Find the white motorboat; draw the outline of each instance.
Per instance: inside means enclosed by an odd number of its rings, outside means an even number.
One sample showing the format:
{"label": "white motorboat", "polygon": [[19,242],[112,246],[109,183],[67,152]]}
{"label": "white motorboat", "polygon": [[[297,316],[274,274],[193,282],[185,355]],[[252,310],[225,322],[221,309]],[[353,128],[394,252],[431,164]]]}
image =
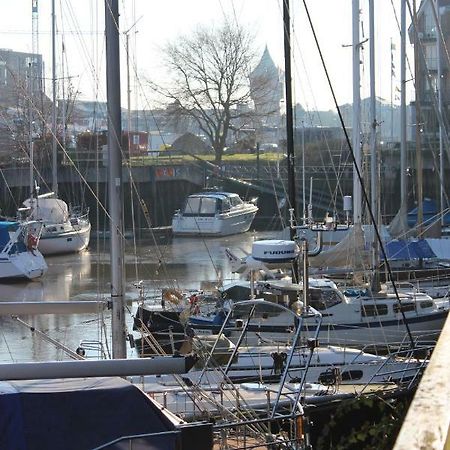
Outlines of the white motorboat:
{"label": "white motorboat", "polygon": [[208,191],[190,195],[187,198],[181,210],[176,211],[172,219],[172,231],[174,235],[222,236],[241,233],[248,231],[255,216],[259,208],[253,202],[244,202],[236,193]]}
{"label": "white motorboat", "polygon": [[89,245],[91,226],[87,211],[69,210],[67,203],[62,200],[55,197],[53,193],[47,193],[36,197],[32,197],[24,201],[24,207],[20,209],[18,213],[25,214],[28,219],[33,221],[30,227],[31,233],[35,234],[40,233],[39,242],[38,247],[42,254],[49,255],[78,252],[85,249]]}
{"label": "white motorboat", "polygon": [[30,233],[27,229],[27,224],[23,224],[16,222],[2,221],[0,225],[0,280],[21,279],[32,279],[40,277],[45,274],[48,268],[46,263],[41,253],[37,248],[38,238]]}

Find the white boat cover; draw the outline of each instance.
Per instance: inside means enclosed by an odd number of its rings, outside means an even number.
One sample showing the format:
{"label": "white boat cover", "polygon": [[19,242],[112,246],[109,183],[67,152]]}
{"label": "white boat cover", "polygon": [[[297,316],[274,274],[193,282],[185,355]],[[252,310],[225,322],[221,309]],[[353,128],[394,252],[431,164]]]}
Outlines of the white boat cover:
{"label": "white boat cover", "polygon": [[442,239],[436,238],[438,239],[428,238],[426,240],[429,245],[434,253],[435,253],[436,257],[440,259],[449,260],[450,258],[450,239],[440,238]]}
{"label": "white boat cover", "polygon": [[63,223],[67,221],[69,216],[68,207],[67,203],[60,199],[52,198],[39,198],[36,205],[36,199],[28,199],[23,202],[25,207],[31,208],[31,220],[36,220],[48,223]]}

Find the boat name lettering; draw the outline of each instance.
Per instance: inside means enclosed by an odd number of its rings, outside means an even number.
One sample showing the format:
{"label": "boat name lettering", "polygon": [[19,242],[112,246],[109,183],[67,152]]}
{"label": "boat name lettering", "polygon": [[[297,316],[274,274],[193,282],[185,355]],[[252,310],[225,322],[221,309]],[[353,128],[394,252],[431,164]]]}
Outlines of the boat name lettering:
{"label": "boat name lettering", "polygon": [[279,255],[289,254],[293,254],[295,252],[292,250],[266,250],[265,249],[264,254]]}

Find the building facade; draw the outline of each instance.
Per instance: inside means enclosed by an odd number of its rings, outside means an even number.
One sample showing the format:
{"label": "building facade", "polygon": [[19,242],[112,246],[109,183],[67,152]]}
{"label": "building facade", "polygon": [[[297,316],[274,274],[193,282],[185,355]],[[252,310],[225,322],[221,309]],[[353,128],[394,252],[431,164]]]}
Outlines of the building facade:
{"label": "building facade", "polygon": [[7,49],[0,49],[0,106],[14,108],[26,108],[31,93],[33,97],[39,98],[43,92],[43,65],[42,56],[29,53],[17,52]]}
{"label": "building facade", "polygon": [[412,24],[409,29],[409,37],[415,48],[416,63],[415,68],[415,102],[413,102],[412,117],[413,129],[419,122],[423,144],[435,144],[439,139],[439,111],[443,120],[442,124],[448,135],[448,119],[450,115],[450,91],[449,72],[450,62],[449,58],[450,32],[450,0],[422,0],[417,13],[417,35]]}

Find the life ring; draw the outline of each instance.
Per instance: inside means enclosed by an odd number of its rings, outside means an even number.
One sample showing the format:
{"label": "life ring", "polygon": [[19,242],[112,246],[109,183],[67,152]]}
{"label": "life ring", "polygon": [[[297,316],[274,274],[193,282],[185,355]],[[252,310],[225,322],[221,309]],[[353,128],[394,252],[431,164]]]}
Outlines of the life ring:
{"label": "life ring", "polygon": [[38,241],[38,237],[37,237],[30,233],[28,233],[27,240],[27,249],[30,251],[36,250],[37,249]]}

